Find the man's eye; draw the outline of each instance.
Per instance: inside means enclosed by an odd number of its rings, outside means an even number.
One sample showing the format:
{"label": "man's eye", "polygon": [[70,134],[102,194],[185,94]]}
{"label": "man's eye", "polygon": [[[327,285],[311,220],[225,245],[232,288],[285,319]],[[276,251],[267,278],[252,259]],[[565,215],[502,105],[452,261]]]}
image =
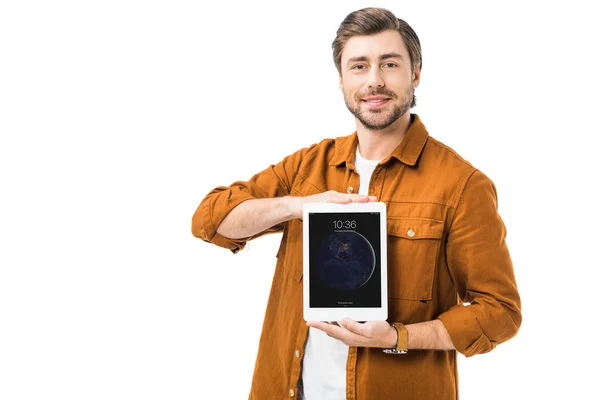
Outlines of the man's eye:
{"label": "man's eye", "polygon": [[361,70],[363,70],[365,68],[364,65],[358,64],[360,65],[356,65],[352,67],[352,69]]}
{"label": "man's eye", "polygon": [[383,65],[387,68],[392,68],[396,67],[396,64],[392,63],[387,63]]}

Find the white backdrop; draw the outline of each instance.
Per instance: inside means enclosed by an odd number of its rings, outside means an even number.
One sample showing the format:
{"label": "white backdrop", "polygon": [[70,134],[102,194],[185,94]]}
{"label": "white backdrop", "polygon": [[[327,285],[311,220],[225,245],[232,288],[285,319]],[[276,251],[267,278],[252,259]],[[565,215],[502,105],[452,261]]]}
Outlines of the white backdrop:
{"label": "white backdrop", "polygon": [[597,150],[591,143],[600,133],[597,116],[599,90],[597,40],[600,35],[592,8],[585,2],[484,2],[318,1],[288,2],[106,1],[0,2],[0,399],[247,399],[280,234],[262,238],[237,255],[195,239],[190,232],[190,218],[203,197],[214,187],[247,178],[290,153],[324,138],[351,134],[355,123],[343,103],[329,47],[339,24],[349,12],[367,6],[384,6],[411,24],[421,39],[424,62],[417,109],[431,135],[453,148],[495,181],[523,303],[524,322],[518,336],[488,354],[459,359],[461,399],[599,398],[597,370],[598,227],[600,223],[594,189],[598,186]]}

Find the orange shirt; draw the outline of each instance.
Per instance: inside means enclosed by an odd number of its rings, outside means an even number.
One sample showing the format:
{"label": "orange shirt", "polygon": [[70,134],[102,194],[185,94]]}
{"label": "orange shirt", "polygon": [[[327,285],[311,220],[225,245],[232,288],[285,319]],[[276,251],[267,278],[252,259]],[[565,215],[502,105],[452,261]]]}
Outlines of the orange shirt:
{"label": "orange shirt", "polygon": [[[389,321],[408,324],[438,319],[443,322],[457,350],[466,357],[487,352],[517,334],[521,321],[520,300],[509,253],[505,241],[506,229],[497,211],[496,189],[491,180],[448,147],[431,137],[417,115],[413,115],[413,121],[400,145],[376,167],[371,178],[368,193],[387,205]],[[296,152],[255,175],[249,180],[215,188],[202,201],[192,219],[192,233],[203,240],[228,249],[235,253],[244,247],[247,241],[268,233],[283,232],[257,356],[250,397],[254,400],[289,399],[296,397],[307,330],[302,311],[302,221],[298,219],[287,221],[251,237],[231,240],[217,233],[216,229],[228,213],[239,204],[248,199],[314,195],[328,190],[357,193],[360,179],[355,170],[354,159],[358,138],[356,132],[349,136],[325,140]],[[405,355],[384,354],[380,348],[350,348],[347,365],[347,400],[390,399],[457,399],[456,351],[411,350]]]}

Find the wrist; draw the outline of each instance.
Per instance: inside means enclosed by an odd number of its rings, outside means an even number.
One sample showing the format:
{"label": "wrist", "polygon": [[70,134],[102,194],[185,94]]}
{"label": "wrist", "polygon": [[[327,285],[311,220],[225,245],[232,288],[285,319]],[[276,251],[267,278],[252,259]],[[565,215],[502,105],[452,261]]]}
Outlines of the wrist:
{"label": "wrist", "polygon": [[284,212],[286,220],[297,219],[301,219],[303,215],[303,206],[302,197],[289,195],[284,197],[280,198]]}
{"label": "wrist", "polygon": [[276,203],[280,208],[282,210],[284,221],[287,221],[291,219],[295,218],[294,213],[294,208],[295,198],[291,196],[285,196],[280,198],[276,198]]}
{"label": "wrist", "polygon": [[397,344],[398,336],[398,332],[396,328],[391,324],[390,323],[388,333],[385,341],[384,348],[395,348]]}
{"label": "wrist", "polygon": [[389,326],[397,332],[395,344],[389,348],[383,349],[384,353],[389,354],[406,354],[408,350],[408,331],[404,324],[400,323],[394,323]]}

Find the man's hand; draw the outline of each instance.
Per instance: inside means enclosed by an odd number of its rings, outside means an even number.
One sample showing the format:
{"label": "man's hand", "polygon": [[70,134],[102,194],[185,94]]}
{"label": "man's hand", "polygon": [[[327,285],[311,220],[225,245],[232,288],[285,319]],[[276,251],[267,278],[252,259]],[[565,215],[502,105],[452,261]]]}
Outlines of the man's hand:
{"label": "man's hand", "polygon": [[392,348],[396,345],[397,335],[397,330],[385,321],[372,321],[360,323],[348,318],[345,318],[337,324],[334,323],[307,321],[308,326],[318,329],[324,332],[329,336],[339,340],[349,346],[362,347]]}
{"label": "man's hand", "polygon": [[348,194],[337,192],[333,190],[309,196],[300,197],[292,196],[286,196],[284,199],[292,215],[292,219],[298,218],[302,218],[303,206],[305,203],[318,202],[345,204],[356,202],[372,202],[377,201],[377,197],[373,196],[353,194]]}

